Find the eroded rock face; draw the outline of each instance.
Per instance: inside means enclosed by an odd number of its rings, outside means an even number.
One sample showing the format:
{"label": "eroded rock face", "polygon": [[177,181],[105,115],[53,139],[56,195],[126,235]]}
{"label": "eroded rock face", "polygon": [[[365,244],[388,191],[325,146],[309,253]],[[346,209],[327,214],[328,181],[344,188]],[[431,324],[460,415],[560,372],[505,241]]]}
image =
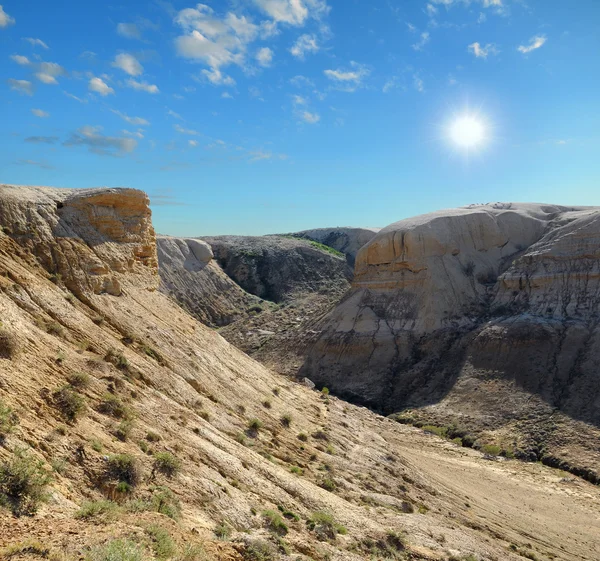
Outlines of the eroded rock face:
{"label": "eroded rock face", "polygon": [[61,279],[74,294],[96,293],[121,294],[123,279],[132,273],[137,284],[154,290],[158,286],[156,248],[147,194],[133,189],[61,189],[7,185],[0,185],[0,220],[6,233],[37,257],[48,272]]}
{"label": "eroded rock face", "polygon": [[572,418],[600,426],[600,328],[600,208],[564,207],[551,205],[498,203],[448,210],[404,220],[388,226],[358,252],[352,290],[324,322],[322,332],[300,374],[351,398],[389,413],[409,407],[429,406],[450,416],[466,416],[483,427],[526,418],[528,409],[511,407],[517,393],[536,397],[529,410],[536,404],[549,416],[554,409]]}
{"label": "eroded rock face", "polygon": [[264,299],[279,303],[288,300],[296,294],[314,292],[336,285],[346,285],[351,274],[344,259],[314,247],[308,241],[280,236],[218,236],[202,238],[211,246],[216,260],[228,276],[246,291]]}
{"label": "eroded rock face", "polygon": [[213,259],[213,251],[206,242],[192,238],[178,238],[159,236],[157,240],[159,267],[161,282],[160,287],[161,291],[172,296],[187,310],[206,325],[215,326],[227,325],[245,316],[250,308],[259,302],[258,298],[247,293],[225,274],[220,267]]}

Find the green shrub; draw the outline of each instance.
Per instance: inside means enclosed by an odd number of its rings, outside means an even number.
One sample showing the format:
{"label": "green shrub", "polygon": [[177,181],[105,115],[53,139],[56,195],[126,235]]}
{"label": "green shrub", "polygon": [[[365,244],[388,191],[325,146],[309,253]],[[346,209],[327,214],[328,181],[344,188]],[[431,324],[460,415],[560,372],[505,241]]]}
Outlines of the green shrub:
{"label": "green shrub", "polygon": [[320,487],[330,492],[334,492],[337,488],[337,485],[334,480],[328,477],[325,477],[319,484]]}
{"label": "green shrub", "polygon": [[280,419],[283,426],[288,427],[291,425],[292,421],[292,415],[288,413],[286,413],[282,415]]}
{"label": "green shrub", "polygon": [[276,553],[273,546],[268,542],[256,539],[248,542],[243,553],[243,556],[246,561],[271,561],[275,559],[275,555]]}
{"label": "green shrub", "polygon": [[153,470],[163,474],[170,478],[176,475],[181,470],[181,461],[171,453],[167,452],[160,452],[155,454]]}
{"label": "green shrub", "polygon": [[134,424],[132,420],[124,420],[118,425],[114,431],[114,435],[123,442],[126,442],[129,438],[133,429]]}
{"label": "green shrub", "polygon": [[60,336],[60,337],[64,336],[64,329],[62,325],[56,321],[46,323],[45,328],[47,333],[52,334],[50,335]]}
{"label": "green shrub", "polygon": [[215,528],[214,532],[216,536],[220,539],[225,540],[231,535],[231,529],[228,525],[223,522],[222,522]]}
{"label": "green shrub", "polygon": [[97,518],[114,519],[119,511],[119,508],[117,504],[108,500],[99,500],[97,501],[87,501],[82,504],[79,511],[75,513],[75,518],[88,520]]}
{"label": "green shrub", "polygon": [[0,401],[0,445],[3,444],[7,436],[13,432],[19,421],[17,416],[11,408],[4,403],[5,402]]}
{"label": "green shrub", "polygon": [[213,561],[213,557],[208,554],[203,545],[197,544],[186,543],[180,549],[179,554],[173,559],[176,561]]}
{"label": "green shrub", "polygon": [[47,499],[46,488],[51,480],[51,476],[44,468],[44,463],[20,448],[10,460],[0,464],[0,503],[9,507],[15,516],[34,515],[40,504]]}
{"label": "green shrub", "polygon": [[282,517],[278,512],[271,510],[265,510],[262,514],[266,524],[269,529],[276,534],[280,536],[285,536],[288,532],[288,527],[284,521]]}
{"label": "green shrub", "polygon": [[88,374],[80,372],[70,374],[67,378],[68,383],[73,387],[77,389],[83,389],[87,388],[90,384],[90,377]]}
{"label": "green shrub", "polygon": [[322,395],[327,396],[328,396],[330,392],[328,388],[327,387],[323,387],[321,391]]}
{"label": "green shrub", "polygon": [[434,434],[442,438],[446,438],[448,434],[448,428],[446,427],[442,427],[434,425],[426,425],[421,428],[425,431],[429,433]]}
{"label": "green shrub", "polygon": [[308,435],[305,433],[299,433],[297,436],[298,439],[304,442],[306,442],[308,439]]}
{"label": "green shrub", "polygon": [[311,246],[315,247],[315,248],[326,252],[338,257],[345,257],[344,253],[341,252],[329,246],[323,244],[319,242],[312,240],[309,241],[309,242]]}
{"label": "green shrub", "polygon": [[282,506],[283,505],[278,505],[278,509],[282,514],[283,517],[289,520],[298,521],[301,519],[298,515]]}
{"label": "green shrub", "polygon": [[300,467],[296,466],[291,466],[290,468],[290,472],[298,475],[302,475],[303,473],[303,471]]}
{"label": "green shrub", "polygon": [[134,542],[128,539],[114,539],[107,543],[108,544],[93,547],[85,556],[85,561],[144,561],[146,558],[143,548]]}
{"label": "green shrub", "polygon": [[262,429],[263,425],[263,424],[259,419],[255,418],[252,418],[248,423],[248,430],[252,435],[256,435]]}
{"label": "green shrub", "polygon": [[152,541],[151,546],[157,559],[162,560],[171,558],[176,552],[176,546],[174,540],[166,529],[161,526],[156,524],[152,524],[146,528],[146,532],[150,537]]}
{"label": "green shrub", "polygon": [[109,457],[107,462],[106,475],[109,478],[124,482],[132,486],[136,486],[141,481],[141,472],[137,460],[132,456],[128,454],[117,454]]}
{"label": "green shrub", "polygon": [[11,359],[15,357],[18,353],[19,349],[19,340],[15,334],[1,327],[0,332],[0,358],[7,359]]}
{"label": "green shrub", "polygon": [[104,395],[102,400],[98,406],[98,411],[104,414],[109,415],[115,418],[128,420],[132,418],[133,414],[131,408],[127,405],[123,403],[121,399],[109,393]]}
{"label": "green shrub", "polygon": [[158,486],[152,488],[152,495],[150,501],[151,509],[156,512],[158,512],[171,518],[176,520],[180,517],[181,509],[180,501],[174,493],[167,487]]}
{"label": "green shrub", "polygon": [[263,401],[262,404],[265,408],[270,409],[272,406],[271,400],[267,399]]}
{"label": "green shrub", "polygon": [[0,551],[0,559],[6,560],[14,558],[22,559],[25,556],[38,556],[42,558],[48,558],[50,554],[50,549],[36,540],[29,539],[18,543],[12,544]]}
{"label": "green shrub", "polygon": [[115,349],[111,348],[107,352],[105,356],[105,361],[112,363],[113,365],[122,370],[127,370],[129,366],[129,363],[126,357],[119,351]]}
{"label": "green shrub", "polygon": [[71,388],[71,386],[64,386],[54,391],[52,395],[54,405],[60,412],[64,419],[73,424],[77,419],[85,410],[85,398]]}
{"label": "green shrub", "polygon": [[335,539],[337,534],[346,534],[347,532],[346,528],[336,522],[331,514],[322,511],[313,513],[307,522],[307,526],[309,530],[314,531],[318,539]]}
{"label": "green shrub", "polygon": [[501,447],[497,445],[490,445],[486,444],[480,447],[482,452],[489,455],[496,456],[500,455],[502,451]]}
{"label": "green shrub", "polygon": [[161,436],[159,434],[152,431],[148,431],[146,435],[146,440],[147,440],[154,443],[158,442],[161,440]]}

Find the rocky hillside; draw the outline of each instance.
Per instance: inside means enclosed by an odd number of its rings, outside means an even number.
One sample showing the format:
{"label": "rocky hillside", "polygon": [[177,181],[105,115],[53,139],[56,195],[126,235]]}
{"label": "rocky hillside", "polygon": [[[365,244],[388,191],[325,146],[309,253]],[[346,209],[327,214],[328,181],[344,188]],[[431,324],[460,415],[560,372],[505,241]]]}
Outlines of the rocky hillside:
{"label": "rocky hillside", "polygon": [[0,558],[104,561],[179,560],[307,560],[384,558],[434,560],[481,560],[558,559],[580,561],[598,558],[599,488],[541,465],[495,460],[272,374],[184,311],[158,290],[157,250],[146,195],[136,190],[62,190],[1,185],[0,196]]}
{"label": "rocky hillside", "polygon": [[506,454],[561,466],[599,482],[600,452],[595,444],[600,434],[600,381],[598,367],[600,359],[600,209],[531,204],[498,203],[447,210],[398,222],[385,228],[358,253],[352,290],[323,323],[321,334],[301,373],[341,395],[390,414],[405,410],[402,421],[435,424],[448,435],[471,433],[468,440],[504,450]]}
{"label": "rocky hillside", "polygon": [[261,299],[246,292],[225,273],[214,259],[212,249],[207,243],[197,239],[158,236],[157,243],[161,291],[171,296],[190,313],[206,325],[220,327],[239,320],[258,310],[263,310]]}
{"label": "rocky hillside", "polygon": [[304,294],[322,291],[325,292],[340,285],[347,287],[351,272],[347,267],[341,253],[309,241],[283,236],[257,236],[253,237],[235,236],[204,237],[203,239],[211,246],[216,260],[227,275],[246,291],[263,299],[278,303],[291,299],[298,293]]}
{"label": "rocky hillside", "polygon": [[321,228],[303,231],[291,234],[290,235],[296,237],[311,240],[325,245],[345,254],[347,260],[350,267],[354,267],[356,256],[361,247],[370,241],[377,233],[381,229],[377,228],[360,228],[338,227],[336,228]]}

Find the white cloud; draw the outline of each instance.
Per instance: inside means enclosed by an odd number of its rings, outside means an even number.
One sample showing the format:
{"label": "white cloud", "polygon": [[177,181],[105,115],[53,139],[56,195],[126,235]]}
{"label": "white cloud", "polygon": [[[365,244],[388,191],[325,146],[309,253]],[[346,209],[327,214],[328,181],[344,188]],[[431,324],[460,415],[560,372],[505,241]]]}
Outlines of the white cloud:
{"label": "white cloud", "polygon": [[134,137],[136,137],[142,139],[144,138],[144,132],[142,129],[138,129],[138,130],[133,132],[126,130],[122,130],[122,133],[127,136]]}
{"label": "white cloud", "polygon": [[21,55],[16,55],[16,54],[10,56],[11,60],[12,60],[16,63],[23,66],[28,65],[30,64],[30,60],[25,56]]}
{"label": "white cloud", "polygon": [[383,93],[388,93],[398,87],[397,81],[398,83],[398,81],[396,76],[394,76],[387,80],[382,89]]}
{"label": "white cloud", "polygon": [[438,13],[438,9],[433,5],[431,4],[427,4],[426,8],[426,12],[429,17],[433,17]]}
{"label": "white cloud", "polygon": [[361,86],[364,78],[369,75],[370,71],[366,66],[353,61],[350,64],[353,70],[331,69],[325,70],[324,73],[326,77],[338,84],[338,88],[350,92],[354,91]]}
{"label": "white cloud", "polygon": [[307,99],[299,95],[293,95],[292,97],[292,101],[294,105],[306,105],[307,103]]}
{"label": "white cloud", "polygon": [[483,46],[478,42],[474,42],[468,46],[468,51],[472,53],[475,57],[480,58],[487,58],[489,54],[496,55],[500,52],[498,48],[493,44],[489,43]]}
{"label": "white cloud", "polygon": [[34,47],[39,46],[46,50],[49,48],[47,44],[39,38],[35,38],[28,37],[23,39],[28,42]]}
{"label": "white cloud", "polygon": [[413,77],[413,83],[414,87],[418,92],[423,93],[425,89],[424,86],[424,82],[420,76],[416,74]]}
{"label": "white cloud", "polygon": [[33,85],[30,81],[24,80],[12,79],[8,79],[7,82],[10,87],[10,89],[26,95],[33,96]]}
{"label": "white cloud", "polygon": [[133,55],[125,53],[121,53],[116,56],[114,62],[113,60],[112,66],[118,68],[122,70],[131,76],[137,76],[143,73],[143,67],[139,62]]}
{"label": "white cloud", "polygon": [[40,118],[46,118],[50,116],[51,115],[47,112],[40,109],[31,109],[32,114]]}
{"label": "white cloud", "polygon": [[303,25],[305,21],[309,18],[319,19],[328,13],[330,9],[325,0],[253,0],[257,5],[276,22],[285,23],[296,26]]}
{"label": "white cloud", "polygon": [[528,46],[524,46],[522,45],[518,47],[518,51],[524,54],[529,53],[541,47],[545,44],[547,40],[546,36],[542,35],[538,35],[531,38]]}
{"label": "white cloud", "polygon": [[100,77],[94,77],[89,80],[88,89],[93,92],[100,94],[102,96],[106,96],[110,94],[114,94],[115,93],[114,89],[106,84]]}
{"label": "white cloud", "polygon": [[420,36],[420,40],[416,43],[412,45],[412,48],[417,51],[418,51],[422,50],[424,46],[428,43],[430,39],[430,35],[429,32],[422,32]]}
{"label": "white cloud", "polygon": [[184,134],[194,136],[198,135],[198,132],[194,130],[190,129],[186,129],[182,127],[178,124],[175,124],[173,128],[178,132],[182,134]]}
{"label": "white cloud", "polygon": [[71,134],[70,138],[63,143],[66,146],[87,146],[90,152],[100,155],[121,156],[131,152],[137,147],[137,141],[132,138],[103,136],[101,133],[102,127],[89,125],[81,128]]}
{"label": "white cloud", "polygon": [[143,118],[139,117],[132,117],[125,114],[117,110],[111,110],[112,112],[120,117],[129,124],[137,126],[146,126],[150,125],[149,121]]}
{"label": "white cloud", "polygon": [[273,58],[273,51],[267,47],[259,49],[256,55],[256,59],[260,65],[264,67],[268,67],[271,65]]}
{"label": "white cloud", "polygon": [[317,53],[320,49],[317,39],[315,35],[305,34],[301,35],[290,49],[291,54],[295,57],[303,60],[308,53]]}
{"label": "white cloud", "polygon": [[290,79],[290,83],[295,86],[299,88],[302,87],[315,87],[315,85],[313,81],[306,77],[301,75],[298,75]]}
{"label": "white cloud", "polygon": [[188,140],[188,145],[191,147],[197,147],[198,145],[198,141],[194,140]]}
{"label": "white cloud", "polygon": [[181,116],[177,113],[170,109],[167,110],[167,115],[179,120],[183,120]]}
{"label": "white cloud", "polygon": [[0,5],[0,28],[4,28],[15,23],[15,19],[13,18],[5,12],[4,11],[2,5]]}
{"label": "white cloud", "polygon": [[310,124],[315,124],[319,122],[320,121],[320,117],[317,113],[313,113],[308,111],[304,111],[301,116],[302,116],[303,121]]}
{"label": "white cloud", "polygon": [[415,33],[417,30],[416,26],[415,26],[411,23],[410,22],[406,22],[407,27],[408,29],[411,33]]}
{"label": "white cloud", "polygon": [[138,40],[142,38],[140,30],[136,24],[130,23],[118,23],[117,28],[117,32],[120,36],[131,39],[138,39]]}
{"label": "white cloud", "polygon": [[39,167],[43,169],[56,169],[51,165],[44,162],[40,162],[29,159],[21,159],[14,162],[20,165],[30,165]]}
{"label": "white cloud", "polygon": [[63,92],[66,96],[76,100],[77,101],[81,103],[87,103],[88,101],[87,99],[83,99],[76,96],[68,92],[64,91]]}
{"label": "white cloud", "polygon": [[221,72],[219,69],[215,68],[210,70],[204,69],[200,73],[212,84],[216,86],[234,86],[236,83],[234,79],[230,76]]}
{"label": "white cloud", "polygon": [[203,4],[198,4],[196,8],[189,8],[180,11],[175,18],[175,22],[187,33],[176,38],[175,42],[177,50],[180,56],[204,62],[210,67],[214,69],[230,64],[242,64],[245,58],[247,44],[259,37],[260,27],[244,16],[240,17],[231,12],[222,18],[215,15],[214,10]]}
{"label": "white cloud", "polygon": [[51,62],[42,62],[36,65],[37,71],[35,75],[38,80],[46,84],[53,84],[53,85],[58,83],[56,78],[60,76],[65,76],[67,73],[65,69],[57,63]]}
{"label": "white cloud", "polygon": [[126,83],[129,87],[138,91],[144,91],[151,94],[155,94],[159,93],[159,89],[157,86],[143,81],[139,82],[132,79],[128,79]]}
{"label": "white cloud", "polygon": [[228,99],[233,99],[233,96],[228,92],[224,92],[221,94],[221,98]]}

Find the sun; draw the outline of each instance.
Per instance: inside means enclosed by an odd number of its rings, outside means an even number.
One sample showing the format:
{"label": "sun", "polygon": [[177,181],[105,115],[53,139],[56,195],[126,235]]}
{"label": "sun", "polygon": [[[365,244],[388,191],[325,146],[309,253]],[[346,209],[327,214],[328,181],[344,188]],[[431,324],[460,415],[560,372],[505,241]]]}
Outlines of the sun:
{"label": "sun", "polygon": [[459,147],[467,149],[472,149],[482,145],[486,139],[486,126],[480,118],[470,115],[457,116],[450,126],[449,134],[452,141]]}

